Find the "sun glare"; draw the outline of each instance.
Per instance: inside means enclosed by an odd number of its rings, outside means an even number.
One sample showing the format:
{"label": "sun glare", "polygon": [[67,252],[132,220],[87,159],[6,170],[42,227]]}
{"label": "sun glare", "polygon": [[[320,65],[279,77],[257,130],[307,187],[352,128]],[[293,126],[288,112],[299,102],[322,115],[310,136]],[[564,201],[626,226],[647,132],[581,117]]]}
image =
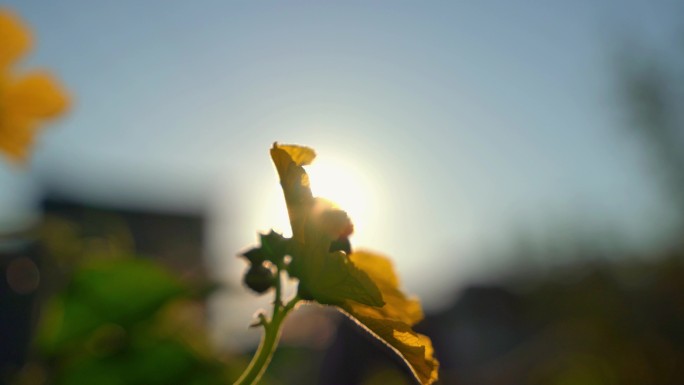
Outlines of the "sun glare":
{"label": "sun glare", "polygon": [[[313,164],[305,167],[310,179],[312,192],[314,196],[328,199],[347,212],[355,227],[355,233],[362,233],[372,220],[373,206],[375,206],[374,192],[368,177],[354,164],[328,156],[324,153],[320,153]],[[268,207],[264,207],[263,219],[268,221],[273,229],[287,236],[291,235],[287,210],[279,183],[274,183],[273,192],[269,201]]]}
{"label": "sun glare", "polygon": [[315,163],[308,167],[313,195],[328,199],[347,212],[355,226],[356,231],[361,231],[367,223],[367,214],[370,210],[369,204],[373,195],[369,185],[365,179],[363,173],[352,165],[333,158],[328,158],[321,156]]}

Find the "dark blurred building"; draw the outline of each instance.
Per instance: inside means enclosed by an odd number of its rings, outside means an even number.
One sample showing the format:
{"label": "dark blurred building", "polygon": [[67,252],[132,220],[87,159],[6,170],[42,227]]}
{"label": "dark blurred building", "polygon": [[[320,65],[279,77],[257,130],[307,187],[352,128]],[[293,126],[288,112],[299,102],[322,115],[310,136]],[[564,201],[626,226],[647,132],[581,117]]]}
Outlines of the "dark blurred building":
{"label": "dark blurred building", "polygon": [[111,207],[84,203],[59,197],[47,196],[42,203],[42,210],[45,217],[67,221],[75,225],[86,238],[106,239],[115,236],[126,239],[131,252],[143,257],[153,258],[172,268],[183,275],[204,276],[202,262],[204,249],[205,219],[203,213],[185,213],[118,207]]}
{"label": "dark blurred building", "polygon": [[22,365],[27,354],[35,309],[36,290],[39,283],[39,274],[37,263],[39,256],[36,243],[27,239],[20,238],[18,239],[2,239],[0,243],[0,270],[2,274],[0,281],[0,384],[4,384],[9,376]]}
{"label": "dark blurred building", "polygon": [[[684,378],[684,250],[674,250],[664,255],[655,255],[639,260],[614,259],[614,262],[575,263],[542,276],[530,275],[501,280],[499,284],[488,286],[471,286],[460,293],[452,306],[437,314],[429,314],[415,329],[431,337],[440,366],[440,383],[464,385],[619,384],[681,384]],[[384,383],[368,381],[368,375],[374,371],[391,369],[398,373],[407,371],[384,346],[362,335],[353,322],[343,322],[323,362],[319,385]],[[410,377],[404,376],[407,385]]]}

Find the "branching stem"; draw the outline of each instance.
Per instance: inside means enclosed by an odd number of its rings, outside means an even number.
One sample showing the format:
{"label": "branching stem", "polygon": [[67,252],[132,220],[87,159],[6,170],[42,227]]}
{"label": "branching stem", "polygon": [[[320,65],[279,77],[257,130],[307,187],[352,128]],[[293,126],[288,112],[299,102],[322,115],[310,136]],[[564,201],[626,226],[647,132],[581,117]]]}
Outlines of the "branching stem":
{"label": "branching stem", "polygon": [[263,317],[261,324],[264,328],[264,334],[257,350],[249,365],[241,376],[233,385],[252,385],[258,382],[268,366],[275,351],[280,337],[282,324],[288,314],[301,299],[297,296],[291,299],[287,304],[283,304],[282,299],[281,277],[282,267],[278,265],[277,270],[275,286],[275,298],[273,304],[273,313],[270,321]]}

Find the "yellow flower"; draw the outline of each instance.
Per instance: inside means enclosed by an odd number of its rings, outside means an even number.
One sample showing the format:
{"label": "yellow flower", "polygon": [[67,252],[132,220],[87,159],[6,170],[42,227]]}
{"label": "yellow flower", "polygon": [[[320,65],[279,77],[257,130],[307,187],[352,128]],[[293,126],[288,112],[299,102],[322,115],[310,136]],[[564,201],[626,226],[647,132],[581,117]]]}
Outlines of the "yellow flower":
{"label": "yellow flower", "polygon": [[285,197],[293,233],[289,254],[293,257],[287,272],[299,279],[299,296],[324,304],[337,306],[376,337],[383,341],[402,357],[421,384],[432,384],[437,380],[439,364],[435,357],[430,337],[416,333],[411,327],[424,318],[419,299],[407,297],[399,288],[399,281],[389,260],[383,256],[367,251],[356,251],[349,254],[334,247],[334,243],[349,235],[352,228],[346,213],[323,199],[313,197],[309,184],[309,179],[303,166],[310,164],[315,158],[315,152],[310,148],[291,145],[280,145],[276,143],[271,150],[271,156],[278,172]]}
{"label": "yellow flower", "polygon": [[14,66],[20,58],[31,49],[32,41],[29,30],[10,11],[0,8],[0,150],[10,159],[16,162],[22,162],[26,160],[31,145],[42,121],[59,116],[67,109],[69,102],[63,90],[49,74],[43,71],[34,71],[22,74],[14,73]]}

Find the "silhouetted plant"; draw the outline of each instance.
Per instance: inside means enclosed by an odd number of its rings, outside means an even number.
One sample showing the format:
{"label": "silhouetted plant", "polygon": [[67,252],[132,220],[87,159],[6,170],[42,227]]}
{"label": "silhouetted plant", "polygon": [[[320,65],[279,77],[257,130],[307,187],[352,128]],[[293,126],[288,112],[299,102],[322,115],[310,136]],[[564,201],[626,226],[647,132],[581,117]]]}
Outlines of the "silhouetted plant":
{"label": "silhouetted plant", "polygon": [[[420,302],[414,298],[409,298],[399,290],[399,282],[390,261],[383,256],[367,251],[352,251],[348,237],[353,233],[353,225],[346,213],[327,200],[313,196],[309,184],[309,178],[303,166],[310,164],[315,158],[315,153],[311,148],[293,145],[280,145],[276,143],[271,150],[271,156],[277,170],[288,210],[293,235],[289,239],[272,231],[259,237],[262,244],[241,254],[250,264],[243,280],[248,287],[260,295],[272,289],[274,293],[273,309],[270,318],[261,312],[253,326],[263,326],[264,334],[260,346],[249,366],[236,384],[255,384],[266,368],[277,345],[283,319],[302,301],[311,301],[336,307],[355,320],[370,333],[390,346],[407,364],[416,378],[423,384],[431,384],[437,380],[439,363],[434,357],[431,339],[412,330],[412,326],[423,318]],[[298,279],[297,295],[283,302],[282,281],[286,276]]]}

